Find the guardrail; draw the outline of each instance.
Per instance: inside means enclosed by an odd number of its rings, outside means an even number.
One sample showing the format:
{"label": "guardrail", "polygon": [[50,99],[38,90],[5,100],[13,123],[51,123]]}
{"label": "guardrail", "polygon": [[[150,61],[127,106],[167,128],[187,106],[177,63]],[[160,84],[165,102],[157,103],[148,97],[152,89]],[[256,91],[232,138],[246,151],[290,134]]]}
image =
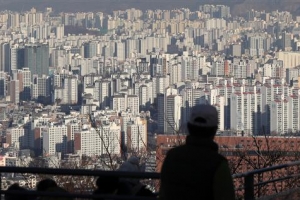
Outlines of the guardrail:
{"label": "guardrail", "polygon": [[299,173],[290,174],[286,174],[282,177],[278,177],[272,178],[272,177],[268,180],[264,180],[260,182],[258,180],[255,184],[255,175],[259,175],[268,172],[273,172],[277,170],[283,169],[287,169],[291,167],[300,166],[300,161],[295,161],[297,162],[293,162],[265,168],[263,168],[247,172],[238,174],[234,174],[233,177],[235,179],[239,178],[243,178],[244,180],[244,184],[241,188],[237,188],[237,190],[244,190],[244,195],[243,195],[245,200],[251,200],[255,199],[255,188],[261,186],[266,185],[272,183],[281,182],[286,180],[300,177]]}
{"label": "guardrail", "polygon": [[[28,167],[30,168],[22,167],[0,167],[0,173],[7,173],[30,174],[35,174],[58,175],[62,175],[69,176],[67,175],[75,176],[106,177],[119,177],[126,178],[147,179],[160,179],[160,173],[136,172],[110,171],[93,170],[77,169],[64,169],[44,168],[40,168]],[[129,196],[121,195],[98,195],[87,193],[58,193],[48,192],[26,191],[7,191],[1,189],[0,194],[12,194],[16,195],[17,194],[31,196],[38,196],[45,197],[43,196],[52,197],[66,197],[80,199],[128,199],[156,199],[158,198],[148,197]],[[0,181],[0,185],[2,185],[2,177],[1,177]]]}
{"label": "guardrail", "polygon": [[[84,176],[103,177],[115,177],[143,179],[153,180],[152,179],[156,180],[160,179],[160,174],[158,173],[131,172],[113,171],[88,170],[82,169],[63,169],[43,168],[39,168],[11,167],[0,167],[0,172],[3,173],[35,174],[58,175]],[[251,200],[255,199],[255,188],[261,186],[294,178],[300,177],[300,173],[289,174],[289,173],[282,177],[276,177],[272,179],[264,180],[260,182],[255,179],[255,176],[268,172],[273,172],[277,170],[286,169],[290,167],[300,166],[300,161],[295,161],[297,162],[293,162],[275,166],[260,169],[238,174],[234,174],[233,177],[235,179],[243,179],[243,185],[235,190],[243,191],[243,199],[247,200]],[[156,199],[158,198],[141,197],[127,196],[105,195],[96,195],[85,193],[71,193],[69,194],[45,192],[28,191],[24,191],[20,192],[0,190],[0,194],[17,194],[33,196],[65,197],[70,197],[80,199],[93,199],[97,198],[114,199]],[[0,177],[0,186],[1,184],[2,179]]]}

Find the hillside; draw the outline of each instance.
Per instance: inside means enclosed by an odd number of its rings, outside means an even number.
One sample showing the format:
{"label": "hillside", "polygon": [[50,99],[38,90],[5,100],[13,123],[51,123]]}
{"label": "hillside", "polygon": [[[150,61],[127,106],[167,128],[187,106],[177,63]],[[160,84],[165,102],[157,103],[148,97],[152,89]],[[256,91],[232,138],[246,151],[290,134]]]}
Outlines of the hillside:
{"label": "hillside", "polygon": [[232,7],[232,12],[235,14],[241,14],[245,13],[245,10],[253,9],[256,10],[261,10],[259,11],[265,10],[269,12],[272,11],[276,10],[285,11],[289,11],[293,13],[295,15],[300,15],[300,0],[245,0],[243,3],[237,4],[233,6]]}
{"label": "hillside", "polygon": [[247,10],[251,9],[272,11],[273,10],[287,10],[292,12],[295,14],[300,14],[300,0],[0,0],[0,10],[6,10],[23,11],[28,10],[32,7],[35,7],[39,10],[44,10],[44,8],[49,6],[54,8],[55,11],[60,12],[64,11],[66,12],[89,11],[93,11],[110,12],[114,10],[122,10],[134,7],[140,9],[144,10],[149,9],[171,9],[184,7],[189,8],[192,10],[197,10],[200,4],[222,4],[230,6],[234,15],[237,14],[243,14]]}

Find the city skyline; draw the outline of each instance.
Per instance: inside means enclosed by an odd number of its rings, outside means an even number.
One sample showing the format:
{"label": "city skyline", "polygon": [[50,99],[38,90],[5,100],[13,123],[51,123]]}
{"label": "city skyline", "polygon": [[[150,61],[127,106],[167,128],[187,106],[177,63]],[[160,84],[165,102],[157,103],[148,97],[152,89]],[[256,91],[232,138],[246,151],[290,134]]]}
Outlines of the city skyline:
{"label": "city skyline", "polygon": [[[102,12],[69,12],[57,13],[51,6],[41,10],[33,7],[22,12],[0,11],[0,139],[1,143],[0,154],[5,160],[14,161],[16,166],[25,165],[19,157],[17,152],[26,150],[34,152],[34,156],[28,156],[29,160],[41,159],[46,167],[55,167],[49,160],[59,164],[69,162],[71,157],[91,159],[95,168],[108,169],[119,165],[131,155],[138,155],[147,161],[147,171],[154,171],[156,164],[155,154],[158,147],[157,138],[163,135],[167,140],[169,135],[187,135],[186,125],[193,107],[198,104],[211,104],[217,108],[219,123],[217,137],[233,136],[237,138],[250,137],[274,137],[279,138],[299,136],[300,120],[300,18],[287,11],[265,11],[249,10],[245,12],[243,17],[232,17],[231,7],[223,5],[210,5],[206,4],[193,9],[184,8],[165,10],[150,10],[144,11],[133,8],[106,13]],[[80,30],[89,30],[89,34],[79,32],[71,34],[65,30],[70,27]],[[238,145],[234,143],[232,148]]]}
{"label": "city skyline", "polygon": [[[192,1],[186,6],[197,5],[190,8],[176,6],[183,2],[177,1],[167,9],[161,4],[151,1],[133,0],[137,8],[142,1],[147,10],[129,7],[128,1],[115,0],[122,10],[112,4],[113,11],[101,12],[96,0],[91,4],[85,1],[86,8],[63,12],[56,7],[46,6],[41,9],[37,0],[32,0],[36,5],[27,9],[25,5],[19,12],[7,10],[0,12],[0,166],[32,167],[104,170],[117,170],[133,157],[146,172],[159,172],[162,163],[169,149],[184,144],[189,133],[187,125],[194,106],[201,104],[208,104],[214,106],[218,113],[213,120],[219,122],[214,141],[218,143],[220,153],[227,158],[232,173],[242,173],[252,170],[299,160],[300,150],[300,17],[295,13],[284,10],[257,10],[248,5],[251,1],[229,1],[237,6],[201,4],[197,1]],[[18,182],[29,188],[36,187],[37,176],[26,180],[17,173],[10,175],[2,172],[2,189],[14,182]],[[77,183],[83,183],[81,178],[66,180],[65,176],[57,183],[70,185],[74,191],[78,189]],[[68,0],[63,2],[53,1],[57,6],[68,5],[70,10],[84,1]],[[282,177],[281,173],[271,174],[262,177],[261,181]],[[271,0],[265,0],[270,3],[270,9],[284,4]],[[147,181],[147,186],[154,191],[158,188],[152,180]],[[280,181],[280,190],[290,188],[290,184]],[[266,186],[265,195],[271,193],[276,185]],[[84,183],[83,190],[90,193],[89,185]],[[236,9],[242,9],[242,15],[235,16]],[[93,9],[83,12],[82,10],[94,5]],[[47,5],[48,0],[41,0],[42,5]],[[0,8],[4,4],[8,1],[0,1]],[[92,176],[87,182],[94,183]],[[158,5],[160,9],[149,9]],[[240,189],[239,182],[234,185]],[[19,0],[11,1],[18,4]]]}
{"label": "city skyline", "polygon": [[44,9],[46,7],[53,7],[55,11],[60,12],[88,12],[90,11],[95,12],[99,11],[109,13],[113,12],[115,10],[123,10],[133,8],[144,10],[144,11],[150,9],[154,10],[159,9],[168,10],[175,9],[179,9],[183,7],[188,8],[192,10],[196,10],[199,5],[209,4],[220,5],[225,5],[231,7],[232,12],[233,16],[240,15],[246,13],[243,11],[254,9],[260,11],[267,10],[265,11],[269,12],[277,10],[282,11],[289,11],[295,14],[299,14],[300,2],[296,2],[292,0],[283,1],[269,0],[262,0],[258,1],[248,0],[228,0],[224,1],[206,0],[195,0],[186,2],[181,0],[176,1],[172,1],[168,0],[158,1],[132,0],[89,0],[85,1],[75,0],[68,0],[64,1],[56,0],[57,1],[49,0],[3,0],[0,2],[1,10],[9,10],[21,12],[25,10],[29,10],[30,8],[35,7],[40,10]]}

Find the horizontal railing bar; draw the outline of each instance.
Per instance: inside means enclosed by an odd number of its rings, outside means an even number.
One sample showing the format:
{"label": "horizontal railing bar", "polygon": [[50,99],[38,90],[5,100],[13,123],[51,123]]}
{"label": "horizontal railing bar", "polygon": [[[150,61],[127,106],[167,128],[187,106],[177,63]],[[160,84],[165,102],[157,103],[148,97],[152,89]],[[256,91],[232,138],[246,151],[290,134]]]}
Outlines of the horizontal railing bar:
{"label": "horizontal railing bar", "polygon": [[142,200],[151,200],[158,199],[155,197],[148,197],[124,195],[111,195],[89,194],[69,193],[63,193],[59,191],[56,192],[56,191],[49,192],[45,191],[39,192],[41,191],[23,191],[9,190],[11,191],[5,190],[0,190],[0,194],[3,194],[18,198],[20,195],[25,196],[33,196],[38,197],[36,196],[43,197],[61,197],[80,198],[85,198],[94,199],[96,198],[118,200],[118,199],[123,200],[123,199]]}
{"label": "horizontal railing bar", "polygon": [[[256,183],[252,186],[256,187],[261,185],[265,185],[267,184],[276,182],[289,179],[296,178],[300,176],[300,174],[295,175],[297,176],[292,175],[284,177],[283,177],[276,179],[272,179],[267,181]],[[235,188],[235,191],[237,191],[245,189],[245,188],[246,187],[242,186],[238,188]]]}
{"label": "horizontal railing bar", "polygon": [[60,169],[50,168],[20,167],[0,167],[0,172],[3,173],[19,173],[40,174],[62,175],[84,176],[102,176],[119,177],[128,178],[149,179],[160,179],[160,174],[158,173],[146,172],[141,172],[109,171],[96,170],[76,169]]}
{"label": "horizontal railing bar", "polygon": [[289,167],[293,166],[300,165],[300,161],[294,161],[296,162],[292,162],[284,164],[268,167],[267,168],[257,169],[252,171],[236,174],[235,174],[231,177],[236,178],[240,178],[251,175],[264,173],[265,172],[272,171],[280,169]]}
{"label": "horizontal railing bar", "polygon": [[[52,168],[20,167],[0,167],[0,173],[18,173],[39,174],[60,175],[64,175],[69,176],[67,175],[78,176],[103,176],[127,178],[148,179],[160,179],[160,173],[150,172],[136,172],[114,171],[93,170],[81,169],[62,169]],[[243,178],[250,175],[260,174],[265,172],[272,171],[284,168],[292,167],[293,166],[300,165],[300,161],[297,161],[288,163],[255,170],[243,173],[235,174],[231,176],[234,178]],[[300,176],[300,174],[296,174],[280,178],[257,183],[253,185],[255,187],[289,179],[294,178]],[[67,197],[87,198],[95,197],[95,195],[89,194],[78,194],[61,194]],[[48,195],[38,194],[34,191],[34,195],[45,196],[50,196]],[[236,188],[236,192],[238,190],[246,189],[244,187]],[[0,191],[0,193],[8,193],[11,191]],[[115,196],[113,196],[114,199],[119,199]],[[103,196],[99,196],[99,198],[104,198]],[[15,190],[12,194],[16,194]],[[131,195],[129,199],[133,199]],[[124,197],[119,198],[124,200]],[[67,196],[69,195],[76,195],[74,196]],[[54,193],[54,196],[58,194]],[[80,197],[77,195],[82,195]],[[53,193],[50,194],[53,195]]]}
{"label": "horizontal railing bar", "polygon": [[262,182],[260,182],[253,185],[255,186],[265,185],[267,184],[281,181],[289,179],[296,178],[300,176],[300,174],[294,174],[296,175],[291,175],[279,178],[266,181]]}
{"label": "horizontal railing bar", "polygon": [[242,186],[237,188],[233,189],[236,191],[244,190],[245,189],[244,186]]}

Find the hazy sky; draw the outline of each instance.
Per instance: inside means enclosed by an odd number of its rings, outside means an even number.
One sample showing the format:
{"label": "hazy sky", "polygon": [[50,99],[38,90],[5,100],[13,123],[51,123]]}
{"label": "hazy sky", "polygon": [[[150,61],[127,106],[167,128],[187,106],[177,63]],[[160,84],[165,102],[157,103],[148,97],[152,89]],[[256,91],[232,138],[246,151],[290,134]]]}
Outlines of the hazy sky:
{"label": "hazy sky", "polygon": [[[110,12],[113,10],[121,10],[133,7],[145,10],[146,9],[168,9],[186,7],[190,8],[192,10],[196,10],[201,3],[208,3],[215,2],[213,3],[223,4],[233,0],[221,0],[216,1],[210,0],[0,0],[0,9],[3,10],[25,11],[30,9],[33,6],[40,10],[48,6],[53,7],[55,11],[70,11],[74,12],[79,11],[95,11]],[[233,1],[242,1],[240,0],[235,0]]]}
{"label": "hazy sky", "polygon": [[244,14],[248,10],[252,9],[259,10],[265,10],[269,11],[278,10],[284,10],[293,11],[300,16],[300,0],[0,0],[0,10],[26,11],[35,6],[39,10],[44,10],[45,7],[53,7],[56,12],[60,12],[64,11],[68,12],[89,11],[99,11],[103,12],[108,13],[114,10],[123,10],[134,7],[135,8],[144,10],[149,9],[170,9],[186,7],[191,9],[192,11],[197,10],[200,4],[217,4],[230,5],[233,15],[238,14]]}

